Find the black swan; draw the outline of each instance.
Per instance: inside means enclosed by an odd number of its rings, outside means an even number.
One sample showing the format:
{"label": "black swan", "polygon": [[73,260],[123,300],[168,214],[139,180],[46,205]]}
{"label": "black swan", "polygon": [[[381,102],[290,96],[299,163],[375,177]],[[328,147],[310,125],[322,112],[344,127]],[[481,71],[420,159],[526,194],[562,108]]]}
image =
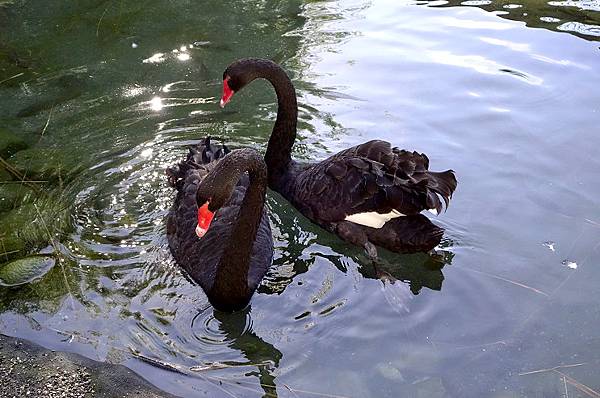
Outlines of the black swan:
{"label": "black swan", "polygon": [[443,207],[441,198],[447,206],[458,183],[453,171],[433,172],[428,170],[429,161],[426,155],[394,148],[387,141],[373,140],[342,151],[318,163],[302,163],[292,160],[291,154],[296,135],[298,109],[294,86],[284,70],[277,64],[268,60],[251,58],[236,61],[227,67],[223,74],[223,95],[220,103],[222,107],[247,84],[258,78],[264,78],[272,84],[277,95],[278,105],[277,117],[268,144],[265,159],[267,165],[269,187],[281,194],[309,219],[347,241],[365,248],[370,258],[377,259],[376,245],[398,253],[408,253],[431,250],[441,242],[443,229],[435,225],[419,212],[429,209],[434,210],[439,214]]}
{"label": "black swan", "polygon": [[186,270],[191,279],[201,286],[215,309],[230,312],[240,310],[247,306],[253,294],[273,261],[273,242],[267,212],[264,206],[267,183],[267,168],[259,153],[251,149],[242,149],[229,152],[225,146],[218,148],[207,139],[190,149],[186,160],[167,169],[169,184],[178,190],[174,205],[168,216],[167,225],[167,234],[170,249],[177,263]]}

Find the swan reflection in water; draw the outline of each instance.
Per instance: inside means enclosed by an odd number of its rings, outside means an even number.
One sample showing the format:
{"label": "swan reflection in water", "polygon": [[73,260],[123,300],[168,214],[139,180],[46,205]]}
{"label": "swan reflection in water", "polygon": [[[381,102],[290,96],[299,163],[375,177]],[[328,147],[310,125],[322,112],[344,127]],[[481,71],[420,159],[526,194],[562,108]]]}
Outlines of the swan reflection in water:
{"label": "swan reflection in water", "polygon": [[286,202],[271,193],[268,203],[272,215],[273,230],[277,232],[275,245],[277,250],[274,263],[257,292],[281,294],[297,275],[306,273],[311,265],[315,263],[317,256],[326,258],[338,269],[345,272],[348,266],[346,259],[350,258],[357,266],[358,271],[365,279],[379,279],[385,285],[406,283],[413,295],[418,295],[423,287],[436,291],[441,291],[444,276],[442,270],[446,265],[451,264],[454,254],[449,249],[454,243],[446,237],[432,253],[398,254],[380,249],[380,257],[375,268],[371,259],[360,249],[319,228],[294,210],[287,208]]}
{"label": "swan reflection in water", "polygon": [[[243,363],[236,361],[220,361],[224,365],[234,367],[249,366],[246,376],[256,376],[265,396],[277,396],[277,391],[274,372],[277,368],[283,355],[276,347],[256,335],[252,328],[251,306],[247,306],[244,310],[232,313],[218,311],[209,306],[197,314],[192,321],[191,327],[197,338],[215,344],[215,340],[207,337],[205,327],[212,323],[216,323],[216,328],[211,334],[217,333],[222,344],[226,344],[229,348],[239,351],[249,362]],[[254,390],[256,386],[252,383],[247,383],[242,380],[223,378],[216,378],[216,382],[224,385],[226,390],[237,387],[247,393],[249,389]],[[204,317],[209,319],[204,319],[204,325],[198,325]]]}
{"label": "swan reflection in water", "polygon": [[[386,299],[392,306],[404,307],[408,304],[402,294],[417,295],[425,288],[435,291],[440,291],[444,280],[443,267],[452,262],[453,254],[444,248],[437,249],[435,254],[422,253],[407,255],[402,255],[381,251],[377,272],[361,249],[345,243],[335,236],[324,231],[300,216],[293,210],[277,209],[280,204],[270,197],[268,201],[272,216],[271,221],[277,240],[277,256],[268,274],[259,287],[258,294],[279,295],[302,274],[306,273],[319,257],[325,257],[338,269],[345,273],[353,263],[364,278],[379,280]],[[250,305],[240,312],[228,313],[215,310],[210,305],[197,314],[192,321],[191,328],[197,339],[212,345],[224,345],[240,353],[247,361],[234,360],[218,362],[239,369],[243,367],[245,376],[256,376],[258,383],[226,376],[208,377],[210,381],[231,393],[247,393],[251,390],[266,396],[277,396],[277,380],[278,370],[283,354],[276,346],[266,341],[254,331]],[[453,242],[445,240],[442,245],[448,247]],[[284,298],[274,297],[277,301]],[[406,308],[399,308],[401,313]]]}

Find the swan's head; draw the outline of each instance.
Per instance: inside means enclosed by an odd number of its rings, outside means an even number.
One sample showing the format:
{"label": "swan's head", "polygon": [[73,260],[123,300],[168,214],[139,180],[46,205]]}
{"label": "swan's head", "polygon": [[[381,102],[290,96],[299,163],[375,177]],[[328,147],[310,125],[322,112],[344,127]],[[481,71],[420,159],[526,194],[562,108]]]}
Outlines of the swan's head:
{"label": "swan's head", "polygon": [[259,77],[263,77],[266,70],[274,68],[280,68],[274,62],[269,60],[256,58],[248,58],[244,59],[238,60],[229,65],[223,74],[223,94],[220,102],[220,106],[223,107],[228,103],[235,93],[240,91],[241,89],[252,81]]}
{"label": "swan's head", "polygon": [[250,76],[250,65],[246,62],[236,61],[225,70],[223,74],[223,94],[219,105],[223,108],[228,103],[235,93],[239,91],[253,79]]}
{"label": "swan's head", "polygon": [[209,229],[216,212],[225,204],[230,197],[235,185],[235,181],[230,181],[226,178],[217,178],[223,174],[214,171],[210,173],[201,181],[196,194],[196,200],[198,208],[198,224],[196,228],[196,234],[201,238],[207,233]]}

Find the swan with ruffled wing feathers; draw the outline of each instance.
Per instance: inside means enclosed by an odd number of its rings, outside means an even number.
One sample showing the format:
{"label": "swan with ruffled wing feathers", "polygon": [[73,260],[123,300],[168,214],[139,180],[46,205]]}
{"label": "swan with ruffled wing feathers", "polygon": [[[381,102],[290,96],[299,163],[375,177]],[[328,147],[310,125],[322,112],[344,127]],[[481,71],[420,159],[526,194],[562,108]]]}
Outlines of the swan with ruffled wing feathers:
{"label": "swan with ruffled wing feathers", "polygon": [[213,306],[218,310],[231,312],[240,310],[247,306],[255,290],[271,265],[273,256],[273,242],[267,212],[264,204],[267,185],[267,169],[263,159],[255,150],[246,148],[230,152],[225,146],[219,148],[207,138],[190,149],[186,160],[166,169],[169,182],[178,192],[167,221],[167,235],[170,249],[177,263],[186,271],[190,278],[201,286]]}
{"label": "swan with ruffled wing feathers", "polygon": [[296,135],[298,108],[294,86],[284,70],[273,61],[252,58],[235,61],[225,70],[223,76],[223,93],[220,104],[224,107],[237,92],[255,79],[264,78],[272,84],[277,95],[278,105],[277,117],[269,141],[265,157],[268,170],[269,187],[282,195],[307,218],[351,243],[364,247],[371,258],[377,259],[376,245],[398,253],[409,253],[431,250],[440,243],[444,230],[435,225],[420,212],[428,210],[438,213],[447,206],[458,183],[452,170],[440,172],[429,171],[429,160],[426,155],[393,147],[386,141],[374,140],[346,149],[320,162],[304,163],[293,160],[291,154]]}

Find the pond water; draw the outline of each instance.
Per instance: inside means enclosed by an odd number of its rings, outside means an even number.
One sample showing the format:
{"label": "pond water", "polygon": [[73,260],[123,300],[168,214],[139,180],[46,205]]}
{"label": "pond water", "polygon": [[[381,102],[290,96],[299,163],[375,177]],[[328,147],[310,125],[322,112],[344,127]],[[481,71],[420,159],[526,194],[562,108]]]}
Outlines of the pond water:
{"label": "pond water", "polygon": [[[0,2],[0,133],[14,141],[1,155],[30,185],[15,184],[12,174],[0,168],[0,251],[3,262],[36,252],[55,253],[57,264],[43,276],[20,287],[0,287],[0,332],[29,339],[48,348],[76,352],[96,360],[124,364],[160,388],[178,396],[281,397],[506,397],[591,396],[600,390],[600,162],[598,155],[600,116],[600,5],[599,1],[277,1],[273,0],[134,2],[98,0],[47,2],[17,0]],[[341,149],[378,137],[398,146],[427,153],[433,170],[455,169],[460,184],[448,211],[433,220],[446,229],[441,256],[383,254],[386,270],[406,283],[383,287],[363,252],[310,223],[273,191],[267,195],[276,248],[273,268],[245,312],[231,315],[214,313],[201,289],[188,281],[171,258],[165,236],[165,217],[175,195],[165,181],[164,167],[181,159],[188,145],[209,134],[234,147],[252,146],[264,152],[276,110],[275,94],[264,81],[246,88],[223,111],[218,107],[223,69],[234,59],[250,56],[268,57],[282,64],[291,74],[299,94],[300,122],[294,157],[319,160]],[[409,287],[412,299],[397,300]]]}

